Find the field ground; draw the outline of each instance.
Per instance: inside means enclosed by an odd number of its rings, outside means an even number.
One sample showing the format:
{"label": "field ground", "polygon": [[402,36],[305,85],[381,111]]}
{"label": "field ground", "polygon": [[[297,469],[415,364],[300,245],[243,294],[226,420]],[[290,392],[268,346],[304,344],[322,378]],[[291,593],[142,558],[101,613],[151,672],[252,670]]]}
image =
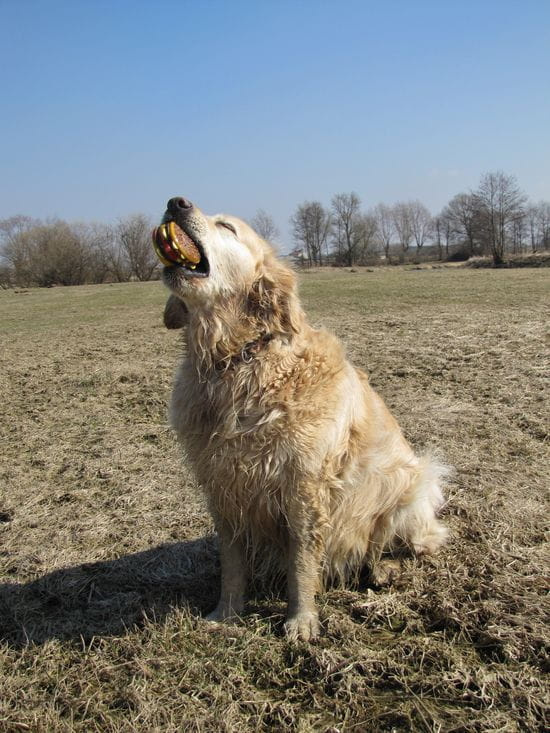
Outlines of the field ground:
{"label": "field ground", "polygon": [[324,271],[301,276],[301,295],[312,322],[335,330],[346,343],[351,360],[366,370],[416,447],[438,449],[457,470],[448,487],[444,519],[452,533],[448,546],[435,558],[405,560],[402,575],[389,587],[332,588],[320,598],[324,635],[313,644],[289,644],[282,635],[284,604],[278,595],[251,599],[241,625],[210,627],[199,616],[215,604],[219,580],[215,540],[210,521],[182,461],[165,416],[174,365],[182,348],[179,334],[163,330],[161,318],[165,292],[159,282],[0,293],[1,372],[0,555],[0,731],[388,731],[543,731],[548,709],[547,547],[544,543],[548,514],[548,349],[543,337],[548,320],[550,275],[544,270],[389,269],[370,272]]}

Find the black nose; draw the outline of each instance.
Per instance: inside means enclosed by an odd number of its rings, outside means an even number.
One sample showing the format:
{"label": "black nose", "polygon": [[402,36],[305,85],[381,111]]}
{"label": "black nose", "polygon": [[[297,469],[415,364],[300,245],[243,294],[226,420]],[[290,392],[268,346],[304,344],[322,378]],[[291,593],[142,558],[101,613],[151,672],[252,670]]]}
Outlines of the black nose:
{"label": "black nose", "polygon": [[168,201],[167,206],[168,211],[172,214],[187,215],[193,208],[193,204],[188,200],[182,197],[174,197]]}

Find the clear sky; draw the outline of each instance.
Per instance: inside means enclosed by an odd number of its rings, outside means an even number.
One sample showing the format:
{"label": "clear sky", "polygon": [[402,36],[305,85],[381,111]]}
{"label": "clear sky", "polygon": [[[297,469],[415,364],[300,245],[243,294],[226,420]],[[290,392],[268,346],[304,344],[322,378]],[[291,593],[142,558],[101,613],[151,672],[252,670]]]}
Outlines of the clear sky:
{"label": "clear sky", "polygon": [[304,0],[165,1],[121,0],[0,0],[0,218],[21,213],[43,218],[57,216],[70,220],[111,220],[137,211],[160,216],[169,197],[182,193],[208,213],[223,211],[248,218],[260,207],[272,214],[282,231],[284,249],[289,243],[288,219],[299,202],[314,198],[328,204],[333,193],[356,190],[366,208],[380,201],[419,198],[435,213],[456,193],[476,186],[483,171],[499,169],[517,176],[519,184],[533,200],[550,199],[550,0],[390,0],[375,2]]}

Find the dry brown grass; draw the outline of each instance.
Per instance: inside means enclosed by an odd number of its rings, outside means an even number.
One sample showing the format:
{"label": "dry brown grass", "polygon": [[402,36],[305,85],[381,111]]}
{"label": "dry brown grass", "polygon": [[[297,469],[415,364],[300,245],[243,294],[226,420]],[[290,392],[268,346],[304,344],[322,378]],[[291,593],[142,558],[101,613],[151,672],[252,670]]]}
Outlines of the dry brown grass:
{"label": "dry brown grass", "polygon": [[1,348],[0,589],[0,730],[65,731],[542,731],[547,709],[548,621],[545,531],[548,517],[547,354],[543,331],[548,320],[548,276],[545,270],[478,271],[455,269],[406,271],[399,268],[367,272],[316,272],[303,278],[302,296],[312,321],[335,330],[347,344],[352,361],[367,370],[415,445],[436,447],[456,468],[445,513],[453,539],[436,559],[406,559],[402,575],[388,588],[332,589],[320,599],[325,634],[316,644],[289,644],[281,634],[284,605],[277,594],[251,600],[243,624],[212,629],[199,616],[215,604],[219,579],[215,542],[207,515],[180,457],[165,417],[173,367],[180,348],[177,337],[162,328],[163,289],[159,283],[0,292]]}

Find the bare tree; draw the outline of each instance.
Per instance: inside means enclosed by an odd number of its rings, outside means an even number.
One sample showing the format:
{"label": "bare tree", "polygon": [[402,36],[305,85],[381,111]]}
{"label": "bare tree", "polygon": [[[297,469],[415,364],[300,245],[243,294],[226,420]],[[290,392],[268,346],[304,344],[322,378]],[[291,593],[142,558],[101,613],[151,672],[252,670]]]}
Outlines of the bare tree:
{"label": "bare tree", "polygon": [[73,227],[62,220],[53,220],[31,230],[35,250],[33,258],[34,271],[38,285],[47,286],[56,284],[65,285],[81,285],[87,281],[88,259],[89,254],[84,242],[80,238]]}
{"label": "bare tree", "polygon": [[377,232],[379,243],[383,250],[386,260],[391,264],[391,245],[395,232],[392,208],[380,202],[374,209],[373,213],[376,219],[377,225]]}
{"label": "bare tree", "polygon": [[445,217],[449,219],[454,230],[463,237],[468,248],[468,253],[471,257],[476,251],[476,241],[479,241],[481,230],[481,223],[478,204],[475,194],[467,193],[459,193],[453,197],[445,209]]}
{"label": "bare tree", "polygon": [[[449,210],[449,206],[445,206],[437,218],[439,227],[438,236],[441,241],[437,243],[440,248],[444,242],[446,258],[449,256],[449,248],[453,240],[455,240],[457,235],[457,231],[454,220]],[[440,255],[442,255],[441,250]]]}
{"label": "bare tree", "polygon": [[13,269],[9,265],[0,263],[0,289],[9,289],[15,287],[15,278]]}
{"label": "bare tree", "polygon": [[522,253],[527,225],[526,215],[524,211],[523,215],[518,216],[512,221],[511,228],[512,250],[513,254]]}
{"label": "bare tree", "polygon": [[350,193],[344,193],[335,195],[332,200],[332,213],[334,225],[334,238],[339,259],[348,266],[352,266],[356,261],[361,240],[360,213],[360,200],[358,196],[354,191]]}
{"label": "bare tree", "polygon": [[526,224],[531,250],[533,253],[537,251],[538,241],[538,209],[534,204],[530,204],[526,209]]}
{"label": "bare tree", "polygon": [[323,265],[323,256],[331,226],[331,215],[319,201],[307,201],[300,205],[290,219],[293,231],[293,238],[298,247],[305,251],[309,266],[314,264]]}
{"label": "bare tree", "polygon": [[514,221],[523,216],[526,200],[526,196],[519,188],[514,176],[505,174],[501,171],[483,174],[475,195],[483,226],[483,233],[491,252],[494,264],[498,265],[502,263],[507,242]]}
{"label": "bare tree", "polygon": [[88,251],[75,229],[62,220],[55,219],[43,223],[31,220],[26,217],[14,217],[4,222],[2,227],[4,238],[2,252],[4,260],[8,262],[13,270],[15,283],[22,286],[78,285],[87,281]]}
{"label": "bare tree", "polygon": [[95,222],[83,222],[74,225],[74,229],[76,230],[88,253],[88,271],[87,282],[98,283],[102,283],[106,281],[111,272],[109,252],[114,236],[112,227],[103,223]]}
{"label": "bare tree", "polygon": [[280,233],[271,215],[262,209],[259,209],[251,220],[250,223],[253,229],[264,239],[270,242],[274,242],[279,237]]}
{"label": "bare tree", "polygon": [[378,222],[372,210],[370,212],[359,215],[357,219],[357,237],[358,241],[357,248],[357,261],[362,264],[366,264],[377,257],[378,241],[377,232],[378,234]]}
{"label": "bare tree", "polygon": [[543,249],[550,249],[550,202],[540,201],[537,205],[537,217],[539,236],[539,246]]}
{"label": "bare tree", "polygon": [[0,238],[2,245],[2,250],[0,251],[0,255],[4,257],[4,248],[6,244],[15,242],[20,235],[38,223],[38,220],[32,218],[25,215],[17,215],[1,220],[0,221]]}
{"label": "bare tree", "polygon": [[0,259],[5,270],[5,280],[10,282],[12,277],[14,283],[21,286],[33,285],[30,270],[30,253],[28,243],[25,235],[31,228],[40,222],[22,214],[0,220]]}
{"label": "bare tree", "polygon": [[29,266],[31,278],[34,284],[44,287],[55,285],[80,285],[87,281],[88,251],[75,230],[66,221],[55,219],[33,227],[23,234],[30,254]]}
{"label": "bare tree", "polygon": [[117,234],[117,228],[113,226],[107,226],[108,235],[103,238],[99,244],[103,257],[107,263],[109,275],[115,282],[126,282],[131,279],[132,273],[130,262],[126,252],[122,246]]}
{"label": "bare tree", "polygon": [[293,240],[296,246],[293,252],[293,256],[296,261],[303,266],[306,262],[309,267],[314,263],[312,242],[313,236],[310,226],[310,219],[308,213],[309,202],[306,202],[298,206],[295,212],[290,218],[290,223],[292,227],[292,232]]}
{"label": "bare tree", "polygon": [[433,226],[432,217],[428,209],[418,200],[409,201],[407,205],[409,209],[412,233],[417,247],[417,251],[420,251],[426,242],[432,236]]}
{"label": "bare tree", "polygon": [[439,215],[434,217],[433,222],[433,233],[434,241],[437,247],[438,251],[438,259],[443,260],[442,236],[443,228],[443,219],[441,215]]}
{"label": "bare tree", "polygon": [[151,244],[151,234],[152,224],[148,218],[142,214],[133,214],[119,221],[116,230],[117,238],[120,244],[121,251],[126,255],[132,275],[141,281],[149,280],[158,266],[158,260]]}
{"label": "bare tree", "polygon": [[409,204],[406,202],[397,202],[392,209],[394,225],[402,252],[402,258],[409,249],[413,238],[413,229],[412,216]]}
{"label": "bare tree", "polygon": [[531,203],[526,209],[525,224],[532,252],[535,252],[540,249],[546,249],[550,248],[550,202],[541,201],[536,204]]}

